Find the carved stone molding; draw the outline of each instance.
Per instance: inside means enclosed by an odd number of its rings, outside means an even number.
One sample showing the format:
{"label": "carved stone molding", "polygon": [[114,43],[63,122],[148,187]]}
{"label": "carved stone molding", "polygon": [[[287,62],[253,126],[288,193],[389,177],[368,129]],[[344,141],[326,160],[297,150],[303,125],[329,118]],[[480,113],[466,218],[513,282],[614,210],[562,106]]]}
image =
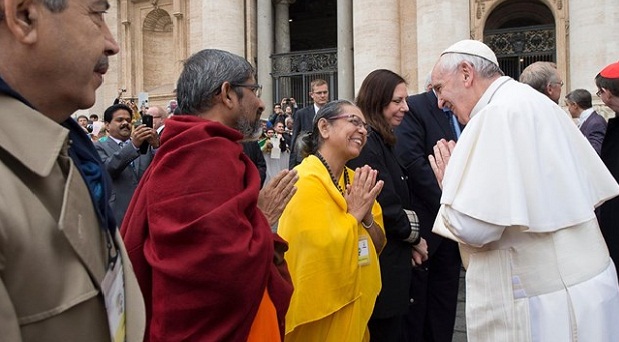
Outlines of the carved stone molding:
{"label": "carved stone molding", "polygon": [[337,71],[337,49],[327,49],[323,50],[305,51],[301,53],[289,53],[274,55],[272,57],[272,75],[275,76],[295,74],[313,73],[322,72],[330,72]]}

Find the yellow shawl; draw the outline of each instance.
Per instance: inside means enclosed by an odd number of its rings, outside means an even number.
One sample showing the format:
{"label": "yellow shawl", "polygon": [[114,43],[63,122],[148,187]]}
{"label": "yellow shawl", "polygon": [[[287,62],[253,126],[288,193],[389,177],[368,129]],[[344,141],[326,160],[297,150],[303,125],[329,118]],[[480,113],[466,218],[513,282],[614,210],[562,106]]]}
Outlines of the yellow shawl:
{"label": "yellow shawl", "polygon": [[[297,185],[298,191],[287,206],[279,222],[278,233],[289,242],[289,251],[285,254],[294,286],[294,291],[286,318],[286,341],[293,341],[298,337],[307,341],[360,341],[368,338],[367,323],[372,313],[375,301],[381,287],[380,272],[377,254],[368,233],[347,210],[347,205],[343,196],[334,185],[327,170],[315,156],[309,156],[297,167],[299,178]],[[370,249],[370,265],[360,266],[358,254],[360,237],[368,240]],[[376,223],[383,229],[382,210],[376,201],[372,210]],[[354,174],[352,170],[346,169],[352,181]],[[342,176],[339,185],[344,188]]]}

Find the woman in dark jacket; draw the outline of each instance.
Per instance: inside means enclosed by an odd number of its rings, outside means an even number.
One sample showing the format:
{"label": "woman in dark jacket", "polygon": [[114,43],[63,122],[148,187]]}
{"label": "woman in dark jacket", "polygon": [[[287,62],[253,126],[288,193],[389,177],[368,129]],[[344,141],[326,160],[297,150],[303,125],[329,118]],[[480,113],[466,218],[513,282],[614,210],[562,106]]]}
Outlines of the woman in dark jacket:
{"label": "woman in dark jacket", "polygon": [[417,218],[411,207],[408,187],[404,169],[399,163],[393,151],[396,139],[393,131],[401,122],[408,109],[406,100],[407,96],[406,82],[402,77],[388,70],[380,69],[369,74],[363,82],[356,99],[356,104],[360,108],[372,130],[360,155],[346,165],[352,168],[368,165],[378,171],[378,178],[384,181],[384,186],[377,199],[382,208],[387,242],[380,258],[382,289],[378,297],[369,325],[371,341],[401,341],[403,337],[405,318],[409,303],[409,289],[411,278],[411,269],[414,264],[419,264],[427,259],[427,244],[419,235],[419,227]]}

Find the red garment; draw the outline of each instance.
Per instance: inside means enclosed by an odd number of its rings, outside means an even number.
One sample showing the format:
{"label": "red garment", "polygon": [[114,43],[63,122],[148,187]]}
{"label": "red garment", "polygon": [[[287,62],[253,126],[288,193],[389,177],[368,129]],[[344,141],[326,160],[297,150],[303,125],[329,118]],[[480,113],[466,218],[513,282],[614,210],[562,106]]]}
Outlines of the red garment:
{"label": "red garment", "polygon": [[266,286],[277,311],[282,339],[284,332],[284,319],[292,291],[292,286],[285,262],[274,263],[274,253],[283,254],[288,244],[272,232],[266,218],[257,207],[260,179],[257,169],[243,152],[238,140],[242,138],[240,133],[219,123],[185,115],[175,116],[167,121],[161,144],[149,168],[141,180],[128,209],[121,232],[146,302],[148,326],[145,341],[246,341]]}

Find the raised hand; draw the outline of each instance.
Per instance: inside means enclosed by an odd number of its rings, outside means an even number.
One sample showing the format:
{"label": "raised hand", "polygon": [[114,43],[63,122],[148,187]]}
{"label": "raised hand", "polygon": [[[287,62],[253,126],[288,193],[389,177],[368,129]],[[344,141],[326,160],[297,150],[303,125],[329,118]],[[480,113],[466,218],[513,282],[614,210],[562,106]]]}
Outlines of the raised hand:
{"label": "raised hand", "polygon": [[381,180],[377,182],[377,171],[366,165],[356,169],[352,184],[348,185],[344,196],[348,205],[348,212],[360,221],[366,218],[366,222],[371,221],[371,209],[376,198],[382,189],[384,182]]}
{"label": "raised hand", "polygon": [[447,141],[444,139],[440,139],[436,144],[433,149],[435,154],[428,156],[429,162],[439,185],[442,190],[442,181],[444,176],[445,170],[448,164],[451,155],[456,145],[455,141]]}
{"label": "raised hand", "polygon": [[263,187],[259,194],[257,206],[263,212],[272,227],[279,219],[285,208],[297,190],[295,184],[299,178],[296,170],[282,170]]}

